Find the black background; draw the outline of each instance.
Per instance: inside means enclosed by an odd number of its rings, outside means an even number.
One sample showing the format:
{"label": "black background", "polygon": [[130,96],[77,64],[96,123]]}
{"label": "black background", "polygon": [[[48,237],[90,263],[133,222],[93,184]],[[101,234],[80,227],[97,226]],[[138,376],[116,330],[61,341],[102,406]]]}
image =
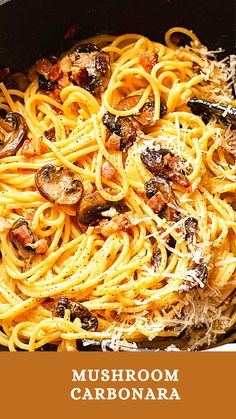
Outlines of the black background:
{"label": "black background", "polygon": [[72,22],[76,21],[81,25],[80,38],[99,33],[109,33],[118,34],[130,32],[142,33],[153,39],[164,42],[163,36],[166,30],[173,26],[184,26],[194,31],[198,36],[211,50],[223,46],[228,54],[234,52],[235,38],[235,0],[155,0],[145,0],[141,1],[133,0],[94,1],[88,0],[68,0],[64,1],[52,0],[12,0],[0,6],[0,67],[8,65],[13,68],[24,69],[33,63],[35,59],[50,52],[59,52],[68,47],[63,41],[63,36],[68,25]]}

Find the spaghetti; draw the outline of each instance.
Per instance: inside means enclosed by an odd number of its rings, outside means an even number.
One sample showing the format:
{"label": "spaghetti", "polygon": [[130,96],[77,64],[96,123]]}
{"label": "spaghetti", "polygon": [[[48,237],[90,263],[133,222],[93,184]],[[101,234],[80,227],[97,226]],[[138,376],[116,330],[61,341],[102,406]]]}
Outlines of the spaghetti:
{"label": "spaghetti", "polygon": [[[104,74],[104,57],[109,57],[109,74],[97,84],[87,70],[68,78],[68,53],[58,62],[63,64],[63,74],[59,71],[60,78],[65,84],[58,87],[57,80],[50,79],[53,90],[43,88],[43,83],[50,81],[36,66],[30,75],[31,82],[24,92],[1,83],[0,110],[18,113],[24,117],[28,130],[26,138],[14,155],[2,156],[0,163],[0,246],[1,252],[0,275],[0,344],[15,352],[18,348],[32,352],[51,342],[60,351],[77,350],[77,340],[103,340],[136,342],[158,338],[174,338],[184,334],[188,348],[193,349],[211,344],[235,327],[236,247],[236,225],[235,210],[236,170],[234,156],[227,152],[223,144],[228,136],[234,135],[233,130],[214,119],[207,122],[192,113],[187,103],[190,98],[196,97],[219,102],[228,105],[235,105],[231,90],[231,81],[225,60],[218,62],[191,31],[183,28],[172,28],[166,33],[164,45],[137,34],[126,34],[121,36],[99,35],[82,43],[97,46],[103,58],[99,62],[99,74]],[[44,165],[66,168],[82,181],[83,189],[82,205],[90,194],[96,193],[105,204],[95,220],[82,222],[78,205],[60,205],[43,197],[35,183],[35,175]],[[11,236],[13,224],[23,218],[23,224],[33,235],[31,251],[39,242],[45,249],[34,253],[26,260]],[[73,303],[80,302],[98,322],[96,330],[86,329],[81,318],[71,315],[71,305],[67,305],[61,316],[55,308],[56,303],[62,296]],[[185,34],[190,38],[190,45],[176,46],[176,34]],[[125,120],[129,134],[122,146],[122,128]],[[155,157],[162,166],[154,170],[150,162]],[[80,54],[97,54],[97,48]]]}

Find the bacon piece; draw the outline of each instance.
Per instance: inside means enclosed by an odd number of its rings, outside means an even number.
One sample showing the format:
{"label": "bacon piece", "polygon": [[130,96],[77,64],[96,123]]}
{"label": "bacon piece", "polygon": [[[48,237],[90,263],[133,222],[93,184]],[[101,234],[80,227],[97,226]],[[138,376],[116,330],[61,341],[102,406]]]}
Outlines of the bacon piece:
{"label": "bacon piece", "polygon": [[109,180],[111,180],[114,176],[116,172],[116,169],[112,166],[114,165],[110,164],[107,160],[102,166],[101,171],[102,176]]}
{"label": "bacon piece", "polygon": [[155,64],[157,64],[158,60],[158,54],[157,54],[154,52],[150,53],[152,54],[141,54],[140,59],[140,63],[147,72],[150,73]]}
{"label": "bacon piece", "polygon": [[134,225],[131,221],[130,214],[126,213],[124,214],[116,215],[110,220],[109,221],[105,220],[100,221],[101,230],[101,234],[106,237],[109,237],[110,235],[119,231],[123,231],[126,232]]}
{"label": "bacon piece", "polygon": [[26,158],[30,158],[36,155],[36,151],[33,144],[32,139],[28,139],[28,137],[24,142],[22,146],[21,151],[22,155]]}
{"label": "bacon piece", "polygon": [[52,65],[52,64],[48,59],[44,58],[41,59],[36,61],[36,63],[35,67],[36,71],[47,79],[49,79],[49,75]]}
{"label": "bacon piece", "polygon": [[55,128],[53,127],[48,130],[44,131],[44,134],[47,139],[47,140],[51,141],[55,139]]}
{"label": "bacon piece", "polygon": [[49,71],[48,77],[51,82],[55,82],[57,80],[62,76],[62,72],[60,68],[60,64],[58,61],[56,64],[52,65]]}
{"label": "bacon piece", "polygon": [[166,201],[163,196],[161,192],[157,192],[154,196],[147,201],[147,205],[153,210],[153,212],[158,214],[166,205]]}
{"label": "bacon piece", "polygon": [[183,188],[188,189],[186,190],[191,191],[191,185],[189,180],[185,174],[184,174],[181,165],[182,167],[182,162],[179,156],[176,155],[172,156],[168,155],[164,157],[164,164],[167,166],[168,170],[168,177],[169,179],[174,181],[180,186]]}
{"label": "bacon piece", "polygon": [[148,204],[153,210],[156,214],[160,212],[160,217],[165,217],[167,221],[177,221],[179,218],[179,213],[176,209],[177,203],[176,205],[175,196],[171,186],[166,180],[160,177],[152,178],[147,182],[145,184],[145,189],[147,198],[149,199]]}
{"label": "bacon piece", "polygon": [[116,151],[120,150],[120,146],[121,138],[120,136],[114,133],[110,135],[108,140],[107,142],[107,146],[108,150],[112,151]]}
{"label": "bacon piece", "polygon": [[32,245],[31,244],[31,248],[35,249],[37,255],[38,254],[45,254],[48,250],[48,244],[46,239],[41,239],[37,241],[35,241],[37,242]]}
{"label": "bacon piece", "polygon": [[20,226],[12,230],[12,234],[17,241],[24,247],[29,246],[27,245],[33,244],[34,239],[33,238],[32,234],[30,234],[30,231],[27,225],[23,224]]}
{"label": "bacon piece", "polygon": [[39,155],[41,155],[43,151],[43,145],[40,138],[33,138],[31,139],[27,138],[24,142],[21,149],[21,154],[26,158],[30,158]]}

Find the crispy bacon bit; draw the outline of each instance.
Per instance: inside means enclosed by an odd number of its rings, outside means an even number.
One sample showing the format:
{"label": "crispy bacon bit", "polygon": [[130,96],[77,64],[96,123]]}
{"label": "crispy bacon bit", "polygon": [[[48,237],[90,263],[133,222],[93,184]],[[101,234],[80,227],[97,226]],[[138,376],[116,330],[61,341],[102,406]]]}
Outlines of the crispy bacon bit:
{"label": "crispy bacon bit", "polygon": [[191,189],[191,185],[189,180],[184,173],[182,167],[183,164],[179,156],[175,155],[167,149],[161,149],[157,150],[155,149],[151,149],[147,147],[140,155],[141,160],[145,167],[154,174],[164,178],[176,182],[180,186],[190,191]]}
{"label": "crispy bacon bit", "polygon": [[166,205],[166,201],[163,196],[162,193],[158,192],[154,195],[154,196],[147,201],[147,205],[153,210],[153,212],[158,214]]}
{"label": "crispy bacon bit", "polygon": [[44,135],[47,139],[48,140],[50,141],[55,140],[55,128],[53,127],[48,130],[44,131]]}
{"label": "crispy bacon bit", "polygon": [[44,58],[41,59],[36,61],[35,68],[38,73],[43,76],[48,80],[49,79],[49,75],[52,65],[52,64],[48,59]]}
{"label": "crispy bacon bit", "polygon": [[179,156],[175,155],[171,157],[170,154],[164,157],[164,165],[166,166],[167,170],[167,175],[169,179],[175,182],[180,186],[190,191],[191,191],[191,185],[189,180],[184,173],[182,169],[183,164]]}
{"label": "crispy bacon bit", "polygon": [[147,203],[152,208],[155,213],[159,213],[161,217],[165,217],[169,221],[177,221],[179,218],[179,212],[175,209],[176,203],[175,196],[171,186],[165,179],[158,177],[150,179],[147,183],[146,181],[145,185],[146,195],[149,200]]}
{"label": "crispy bacon bit", "polygon": [[1,217],[0,218],[0,233],[4,232],[10,229],[11,228],[11,224],[5,219],[7,218]]}
{"label": "crispy bacon bit", "polygon": [[11,234],[16,240],[16,241],[20,243],[21,246],[25,247],[29,245],[33,244],[34,240],[31,230],[29,228],[28,224],[26,220],[25,219],[23,224],[23,222],[19,223],[19,220],[17,220],[18,224],[17,226],[15,222],[12,227]]}
{"label": "crispy bacon bit", "polygon": [[92,331],[96,331],[96,330],[98,326],[98,321],[96,317],[92,315],[92,313],[84,306],[81,303],[77,302],[73,302],[68,298],[66,296],[63,296],[59,297],[54,307],[54,315],[61,317],[64,317],[65,313],[65,310],[70,310],[70,317],[71,321],[73,321],[77,318],[81,319],[82,328],[86,330]]}
{"label": "crispy bacon bit", "polygon": [[30,158],[36,156],[41,155],[43,151],[43,145],[41,139],[42,138],[33,138],[31,139],[27,138],[24,142],[21,149],[21,154],[26,158]]}
{"label": "crispy bacon bit", "polygon": [[109,180],[113,180],[112,179],[114,176],[116,172],[116,169],[112,166],[114,165],[110,164],[107,160],[102,166],[101,171],[102,176]]}
{"label": "crispy bacon bit", "polygon": [[78,22],[73,22],[67,29],[64,35],[64,39],[66,40],[70,40],[72,39],[78,34],[81,29],[81,28]]}
{"label": "crispy bacon bit", "polygon": [[30,246],[33,249],[35,249],[36,254],[45,254],[48,250],[48,244],[46,239],[40,239]]}
{"label": "crispy bacon bit", "polygon": [[118,135],[114,133],[109,136],[106,146],[107,144],[107,149],[111,151],[119,151],[120,149],[121,137]]}
{"label": "crispy bacon bit", "polygon": [[157,54],[154,52],[150,53],[152,54],[141,54],[140,59],[140,63],[147,72],[150,73],[155,64],[157,64],[158,60],[158,54]]}
{"label": "crispy bacon bit", "polygon": [[47,239],[42,239],[35,241],[35,237],[33,235],[28,222],[25,218],[19,218],[12,226],[9,233],[9,237],[11,241],[16,248],[20,256],[24,259],[30,259],[36,254],[43,254],[47,252],[48,248]]}
{"label": "crispy bacon bit", "polygon": [[27,138],[24,142],[22,146],[21,151],[22,155],[26,158],[30,158],[36,155],[36,152],[32,139]]}
{"label": "crispy bacon bit", "polygon": [[101,230],[101,234],[106,237],[109,237],[110,235],[119,231],[122,231],[127,232],[133,225],[129,212],[124,214],[116,215],[110,220],[109,221],[105,220],[100,221]]}
{"label": "crispy bacon bit", "polygon": [[57,80],[62,76],[62,72],[60,68],[60,64],[58,61],[56,64],[52,65],[49,72],[48,77],[51,82],[55,82]]}

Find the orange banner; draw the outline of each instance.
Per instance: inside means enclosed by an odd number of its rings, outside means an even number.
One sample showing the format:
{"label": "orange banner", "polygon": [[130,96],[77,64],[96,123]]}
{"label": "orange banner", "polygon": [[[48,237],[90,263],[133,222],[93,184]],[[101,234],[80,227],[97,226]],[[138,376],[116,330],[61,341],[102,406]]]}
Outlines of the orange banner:
{"label": "orange banner", "polygon": [[165,353],[161,352],[145,353],[116,353],[79,352],[75,353],[1,353],[0,357],[1,367],[1,389],[0,393],[1,407],[1,418],[59,418],[78,418],[85,414],[87,418],[144,418],[148,414],[154,417],[177,418],[226,418],[228,412],[232,415],[235,389],[236,357],[235,353]]}

